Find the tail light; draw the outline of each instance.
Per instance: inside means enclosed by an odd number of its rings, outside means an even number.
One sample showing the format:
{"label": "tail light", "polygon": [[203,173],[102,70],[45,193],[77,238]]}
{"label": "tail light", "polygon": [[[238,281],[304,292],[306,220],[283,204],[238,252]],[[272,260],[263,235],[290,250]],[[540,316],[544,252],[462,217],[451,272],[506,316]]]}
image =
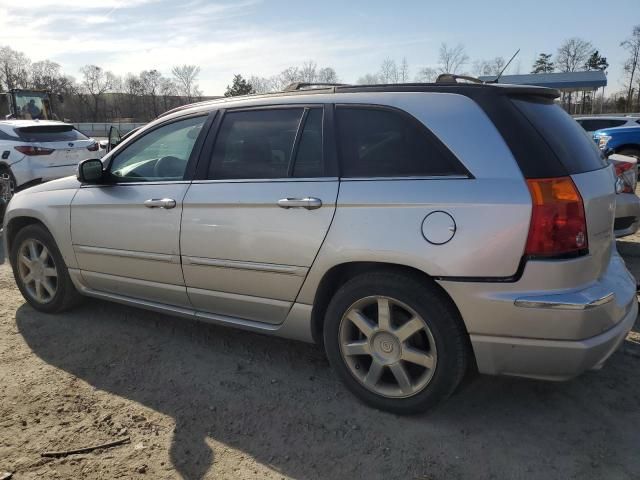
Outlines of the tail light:
{"label": "tail light", "polygon": [[529,233],[526,246],[525,255],[536,257],[554,257],[575,256],[586,254],[588,250],[587,228],[583,201],[581,195],[570,177],[560,177],[545,179],[528,179],[527,183],[532,197],[533,206]]}
{"label": "tail light", "polygon": [[32,156],[36,156],[49,155],[53,153],[56,149],[45,148],[33,146],[14,146],[15,150],[25,155]]}
{"label": "tail light", "polygon": [[98,143],[96,142],[87,147],[87,150],[92,151],[98,151],[99,147]]}
{"label": "tail light", "polygon": [[617,179],[616,188],[617,193],[634,193],[637,183],[636,162],[630,162],[616,161],[612,160],[612,161]]}

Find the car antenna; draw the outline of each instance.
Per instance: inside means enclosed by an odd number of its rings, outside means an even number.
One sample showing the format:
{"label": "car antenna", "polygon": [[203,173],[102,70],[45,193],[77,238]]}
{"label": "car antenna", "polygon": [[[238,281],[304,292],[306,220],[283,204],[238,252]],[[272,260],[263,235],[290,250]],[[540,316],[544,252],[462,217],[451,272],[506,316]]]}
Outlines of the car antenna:
{"label": "car antenna", "polygon": [[498,83],[499,80],[505,71],[518,54],[520,51],[520,49],[518,49],[511,58],[506,64],[497,76],[491,83]]}

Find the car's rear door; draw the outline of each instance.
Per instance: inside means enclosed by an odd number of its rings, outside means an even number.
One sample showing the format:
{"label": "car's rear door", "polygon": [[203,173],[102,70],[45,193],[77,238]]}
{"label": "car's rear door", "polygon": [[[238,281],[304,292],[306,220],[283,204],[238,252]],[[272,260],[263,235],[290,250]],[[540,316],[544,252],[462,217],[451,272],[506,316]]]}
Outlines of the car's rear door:
{"label": "car's rear door", "polygon": [[333,217],[339,185],[336,171],[334,147],[327,129],[331,112],[322,105],[295,106],[229,110],[218,113],[216,140],[202,157],[203,168],[190,187],[185,198],[180,241],[184,276],[189,298],[196,309],[205,312],[276,324],[284,320],[326,235]]}
{"label": "car's rear door", "polygon": [[72,203],[71,224],[73,246],[84,281],[95,290],[177,306],[189,307],[179,256],[179,233],[183,198],[189,186],[189,170],[196,161],[211,117],[204,113],[169,120],[146,132],[114,152],[108,166],[111,183],[100,185],[86,185],[80,188]]}

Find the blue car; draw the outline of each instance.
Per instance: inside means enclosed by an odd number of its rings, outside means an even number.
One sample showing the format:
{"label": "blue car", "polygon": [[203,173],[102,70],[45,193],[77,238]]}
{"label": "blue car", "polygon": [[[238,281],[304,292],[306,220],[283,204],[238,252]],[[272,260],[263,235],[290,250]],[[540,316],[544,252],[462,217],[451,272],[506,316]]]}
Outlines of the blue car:
{"label": "blue car", "polygon": [[598,130],[593,133],[593,137],[601,150],[606,154],[615,153],[640,158],[640,125],[636,126],[609,128]]}

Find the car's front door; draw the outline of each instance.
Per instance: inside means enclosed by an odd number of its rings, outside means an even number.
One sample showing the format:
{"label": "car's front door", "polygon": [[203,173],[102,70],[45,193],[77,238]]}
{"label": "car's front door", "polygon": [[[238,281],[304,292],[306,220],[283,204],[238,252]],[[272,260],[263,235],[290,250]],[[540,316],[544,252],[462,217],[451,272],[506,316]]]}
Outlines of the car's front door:
{"label": "car's front door", "polygon": [[188,294],[194,307],[201,311],[255,321],[277,324],[284,320],[326,235],[333,217],[338,189],[332,142],[323,131],[323,117],[328,117],[322,105],[226,111],[219,119],[216,140],[203,152],[201,165],[207,167],[192,184],[185,198],[181,234],[182,263]]}
{"label": "car's front door", "polygon": [[205,130],[204,126],[207,119],[207,114],[179,118],[160,125],[140,136],[114,153],[108,164],[108,183],[101,185],[86,185],[80,188],[72,203],[71,224],[73,248],[84,280],[91,289],[177,306],[190,306],[186,292],[180,263],[179,234],[182,202],[189,185],[187,167],[196,160]]}

